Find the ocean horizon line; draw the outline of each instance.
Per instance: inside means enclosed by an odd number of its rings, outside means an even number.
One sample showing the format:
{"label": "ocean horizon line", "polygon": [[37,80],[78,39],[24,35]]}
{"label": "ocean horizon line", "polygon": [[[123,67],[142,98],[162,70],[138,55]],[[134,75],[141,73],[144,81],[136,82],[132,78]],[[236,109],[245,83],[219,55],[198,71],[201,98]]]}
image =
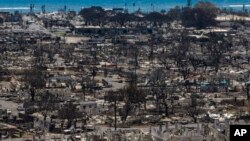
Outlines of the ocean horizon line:
{"label": "ocean horizon line", "polygon": [[[86,6],[73,6],[71,9],[71,7],[67,5],[65,6],[68,6],[68,10],[79,12],[81,9],[88,8],[94,6],[99,6],[106,10],[111,10],[115,8],[121,8],[128,9],[128,10],[133,12],[138,10],[139,9],[144,12],[148,12],[153,10],[152,9],[155,11],[168,10],[175,7],[179,6],[180,7],[184,7],[187,5],[167,5],[163,7],[165,8],[160,8],[154,7],[153,9],[151,5],[147,6],[144,6],[146,5],[140,7],[140,6],[135,7],[131,6],[102,6],[98,5]],[[29,11],[30,9],[30,7],[28,6],[7,6],[1,7],[0,5],[0,12],[4,12],[21,11]],[[228,5],[215,5],[219,8],[234,8],[238,9],[243,7],[244,5],[246,9],[247,8],[250,8],[250,4],[230,4]],[[53,6],[51,6],[47,5],[47,12],[55,12],[63,9],[63,7]],[[40,5],[33,8],[34,12],[41,12],[41,8],[37,8],[42,6],[40,6]]]}
{"label": "ocean horizon line", "polygon": [[31,8],[29,7],[0,7],[0,10],[29,10]]}

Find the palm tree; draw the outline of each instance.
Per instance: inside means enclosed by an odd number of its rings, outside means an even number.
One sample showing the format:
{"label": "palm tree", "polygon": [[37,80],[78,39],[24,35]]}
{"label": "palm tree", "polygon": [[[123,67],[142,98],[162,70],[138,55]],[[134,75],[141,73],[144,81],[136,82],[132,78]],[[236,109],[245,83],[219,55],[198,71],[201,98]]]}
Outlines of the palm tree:
{"label": "palm tree", "polygon": [[133,4],[133,12],[135,12],[135,8],[136,4],[134,2]]}
{"label": "palm tree", "polygon": [[154,4],[152,3],[151,2],[152,12],[154,12]]}
{"label": "palm tree", "polygon": [[191,5],[191,0],[187,0],[187,6],[190,7]]}
{"label": "palm tree", "polygon": [[43,13],[47,12],[45,10],[45,5],[43,5],[41,6],[42,12]]}
{"label": "palm tree", "polygon": [[35,5],[34,4],[30,4],[30,13],[34,13],[33,12]]}

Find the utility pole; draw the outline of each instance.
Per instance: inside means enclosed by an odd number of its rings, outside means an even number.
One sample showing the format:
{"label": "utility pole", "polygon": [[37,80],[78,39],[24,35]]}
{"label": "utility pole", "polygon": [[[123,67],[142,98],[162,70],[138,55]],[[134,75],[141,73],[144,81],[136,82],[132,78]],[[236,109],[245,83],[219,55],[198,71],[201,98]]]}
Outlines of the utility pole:
{"label": "utility pole", "polygon": [[114,102],[114,106],[115,118],[115,132],[117,128],[117,97],[116,97]]}
{"label": "utility pole", "polygon": [[246,91],[247,95],[247,98],[249,101],[250,97],[250,85],[247,84],[246,87],[247,93]]}
{"label": "utility pole", "polygon": [[84,102],[85,101],[86,93],[86,83],[85,85],[84,81],[82,76],[82,86],[83,98]]}

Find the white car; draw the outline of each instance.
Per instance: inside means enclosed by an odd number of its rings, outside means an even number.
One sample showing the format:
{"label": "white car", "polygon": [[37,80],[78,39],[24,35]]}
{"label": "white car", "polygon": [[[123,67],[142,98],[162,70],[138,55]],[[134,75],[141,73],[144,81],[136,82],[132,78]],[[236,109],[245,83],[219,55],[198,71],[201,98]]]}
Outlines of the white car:
{"label": "white car", "polygon": [[7,114],[9,115],[13,112],[11,110],[7,109]]}
{"label": "white car", "polygon": [[19,106],[18,105],[17,111],[18,109],[18,113],[25,114],[25,109],[23,107]]}

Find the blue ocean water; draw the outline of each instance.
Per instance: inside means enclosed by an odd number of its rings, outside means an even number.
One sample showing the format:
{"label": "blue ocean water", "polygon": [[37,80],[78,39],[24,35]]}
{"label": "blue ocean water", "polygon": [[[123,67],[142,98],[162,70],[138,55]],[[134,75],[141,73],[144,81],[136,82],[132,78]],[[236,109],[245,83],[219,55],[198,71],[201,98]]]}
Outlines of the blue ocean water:
{"label": "blue ocean water", "polygon": [[[40,12],[42,7],[40,6],[45,5],[46,12],[47,11],[56,11],[63,8],[66,4],[68,10],[74,10],[79,11],[81,8],[93,6],[101,6],[107,9],[118,8],[116,7],[123,8],[128,8],[129,12],[131,12],[140,8],[142,11],[149,12],[154,10],[159,11],[163,9],[167,10],[168,9],[172,7],[179,6],[186,6],[187,4],[187,0],[0,0],[0,11],[13,11],[18,10],[22,12],[26,12],[30,10],[29,9],[30,4],[34,4],[35,6],[34,11],[36,12]],[[246,4],[246,8],[250,8],[250,0],[206,0],[215,4],[219,7],[225,7],[229,8],[230,7],[237,8],[242,7],[242,4]],[[199,0],[192,0],[192,4],[194,4]]]}

